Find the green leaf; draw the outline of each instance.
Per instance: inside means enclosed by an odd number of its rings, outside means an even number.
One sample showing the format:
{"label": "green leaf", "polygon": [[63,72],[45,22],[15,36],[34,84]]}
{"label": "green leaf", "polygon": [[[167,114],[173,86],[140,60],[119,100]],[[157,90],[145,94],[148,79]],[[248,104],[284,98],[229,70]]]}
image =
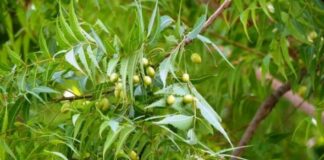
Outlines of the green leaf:
{"label": "green leaf", "polygon": [[144,17],[143,19],[142,9],[141,2],[140,2],[137,0],[135,0],[135,4],[137,9],[137,18],[139,25],[139,30],[140,30],[139,34],[141,38],[139,39],[143,39],[145,30],[144,25]]}
{"label": "green leaf", "polygon": [[198,140],[194,131],[194,129],[190,129],[187,133],[187,143],[188,143],[192,145],[199,143],[198,142]]}
{"label": "green leaf", "polygon": [[88,76],[92,79],[92,74],[88,64],[87,59],[84,52],[83,46],[79,45],[76,49],[76,54],[77,52],[80,59],[83,66],[84,66]]}
{"label": "green leaf", "polygon": [[153,122],[154,124],[161,125],[169,124],[181,130],[186,130],[191,127],[193,119],[193,116],[179,115],[168,115],[168,116],[161,120],[157,122]]}
{"label": "green leaf", "polygon": [[78,70],[83,73],[84,73],[83,71],[78,64],[77,59],[76,61],[74,49],[71,49],[71,50],[67,52],[65,56],[65,60],[73,66]]}
{"label": "green leaf", "polygon": [[77,42],[79,41],[74,34],[71,28],[67,22],[66,21],[63,14],[62,7],[60,7],[59,12],[60,16],[59,14],[59,23],[61,27],[62,31],[64,34],[64,35],[68,41],[72,43],[72,44]]}
{"label": "green leaf", "polygon": [[159,72],[160,78],[162,82],[164,88],[166,86],[166,82],[168,74],[169,70],[170,72],[170,67],[172,67],[172,63],[171,62],[170,57],[165,58],[160,64],[159,67]]}
{"label": "green leaf", "polygon": [[45,39],[43,31],[41,29],[39,37],[39,43],[41,51],[45,53],[49,59],[50,57],[51,59],[51,55],[49,51],[47,46],[46,39]]}
{"label": "green leaf", "polygon": [[189,38],[191,40],[196,38],[201,31],[206,20],[206,16],[207,17],[205,13],[204,15],[200,17],[194,26],[193,30],[192,31],[188,33],[187,38]]}
{"label": "green leaf", "polygon": [[160,31],[162,31],[173,23],[174,21],[171,17],[167,15],[163,15],[162,17],[161,15],[160,22]]}
{"label": "green leaf", "polygon": [[[13,152],[7,144],[1,137],[0,140],[0,154],[1,152],[1,151],[5,151],[6,152],[15,160],[17,160],[17,159],[14,154]],[[4,155],[3,159],[5,157]]]}
{"label": "green leaf", "polygon": [[249,9],[245,10],[245,11],[241,13],[240,18],[240,20],[243,26],[244,30],[245,33],[249,41],[251,41],[251,39],[250,39],[247,27],[248,27],[248,23],[250,10]]}
{"label": "green leaf", "polygon": [[60,152],[53,151],[49,151],[45,150],[45,152],[59,157],[64,160],[68,160],[68,159],[65,155]]}
{"label": "green leaf", "polygon": [[117,138],[122,128],[118,128],[120,129],[116,129],[118,130],[116,131],[115,132],[111,130],[107,136],[106,140],[104,144],[103,153],[103,159],[105,159],[105,157],[107,150],[109,150],[111,146],[115,141]]}
{"label": "green leaf", "polygon": [[73,5],[74,0],[71,0],[69,7],[69,18],[72,31],[75,33],[76,37],[77,38],[81,40],[85,40],[85,38],[83,34],[76,15],[75,13],[74,4]]}
{"label": "green leaf", "polygon": [[198,100],[196,102],[197,108],[200,110],[201,114],[207,122],[208,122],[216,129],[222,133],[224,137],[228,140],[228,141],[232,146],[232,144],[227,134],[224,129],[221,125],[220,123],[221,119],[219,116],[209,104],[199,93],[195,88],[195,87],[191,85],[191,90],[194,95]]}
{"label": "green leaf", "polygon": [[128,57],[124,57],[126,58],[121,59],[120,68],[120,72],[122,84],[124,92],[126,93],[126,88],[127,80],[126,82],[128,73],[128,67],[129,59]]}
{"label": "green leaf", "polygon": [[215,77],[217,77],[217,74],[209,74],[207,75],[201,76],[198,78],[192,78],[190,79],[191,83],[196,84],[198,84],[205,81],[205,80]]}
{"label": "green leaf", "polygon": [[288,52],[288,42],[283,36],[280,40],[280,44],[281,52],[285,61],[288,65],[289,67],[296,77],[297,77],[297,75],[293,66],[291,62],[291,59]]}
{"label": "green leaf", "polygon": [[6,105],[5,109],[4,116],[2,120],[3,121],[2,124],[1,133],[5,133],[7,129],[8,125],[8,120],[9,122],[8,115],[8,108]]}
{"label": "green leaf", "polygon": [[116,157],[117,155],[121,150],[123,143],[124,145],[128,137],[132,132],[135,128],[135,127],[128,125],[122,128],[124,129],[121,130],[121,134],[120,134],[118,139],[116,143],[117,143],[116,145],[116,149],[115,153]]}
{"label": "green leaf", "polygon": [[157,101],[154,102],[146,107],[144,108],[146,109],[158,107],[164,107],[168,104],[166,104],[166,101],[163,97],[163,99],[161,99]]}
{"label": "green leaf", "polygon": [[208,38],[204,36],[200,35],[198,35],[197,38],[204,43],[212,45],[215,50],[217,50],[217,51],[219,54],[227,63],[228,64],[234,69],[235,68],[229,61],[225,55],[218,46],[214,43]]}
{"label": "green leaf", "polygon": [[91,61],[97,69],[101,72],[103,72],[101,70],[95,54],[94,53],[90,45],[88,45],[87,50],[87,54],[89,57]]}
{"label": "green leaf", "polygon": [[117,56],[109,60],[108,66],[107,69],[107,74],[108,76],[115,72],[115,69],[119,61],[119,57]]}
{"label": "green leaf", "polygon": [[158,0],[156,0],[155,8],[154,9],[151,16],[149,24],[148,29],[147,37],[149,37],[152,30],[153,26],[156,16],[156,15],[158,11]]}
{"label": "green leaf", "polygon": [[179,83],[175,83],[177,84],[173,84],[154,93],[154,94],[158,95],[159,94],[168,95],[172,94],[176,95],[183,96],[190,93],[190,91],[186,85],[183,85]]}
{"label": "green leaf", "polygon": [[61,93],[51,88],[44,86],[39,86],[37,87],[36,87],[32,89],[32,92],[39,93]]}
{"label": "green leaf", "polygon": [[8,44],[4,45],[4,46],[6,50],[9,55],[10,60],[11,59],[13,63],[17,65],[24,64],[24,63],[21,58],[19,54],[11,50]]}
{"label": "green leaf", "polygon": [[60,26],[59,25],[58,19],[56,22],[56,39],[58,43],[58,45],[64,48],[67,48],[71,46],[71,44],[69,42],[65,37],[64,33],[62,31]]}
{"label": "green leaf", "polygon": [[95,40],[98,47],[105,53],[107,53],[106,49],[103,43],[100,38],[97,34],[92,28],[91,30],[91,34]]}

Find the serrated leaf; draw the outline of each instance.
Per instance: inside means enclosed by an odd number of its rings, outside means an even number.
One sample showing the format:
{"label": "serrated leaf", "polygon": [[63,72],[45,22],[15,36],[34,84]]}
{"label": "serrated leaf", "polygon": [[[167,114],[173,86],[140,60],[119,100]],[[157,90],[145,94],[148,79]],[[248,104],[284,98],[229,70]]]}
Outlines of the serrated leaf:
{"label": "serrated leaf", "polygon": [[144,24],[144,20],[142,12],[142,9],[141,2],[140,2],[137,0],[135,0],[135,3],[137,11],[137,19],[139,24],[140,36],[144,36],[144,30],[145,32]]}
{"label": "serrated leaf", "polygon": [[163,31],[164,29],[172,24],[173,21],[174,23],[174,21],[171,17],[167,15],[163,15],[162,17],[161,15],[160,22],[160,31]]}
{"label": "serrated leaf", "polygon": [[60,152],[53,151],[49,151],[45,150],[45,152],[59,157],[64,160],[68,160],[68,159],[65,155]]}
{"label": "serrated leaf", "polygon": [[120,72],[122,84],[124,92],[126,93],[126,83],[127,85],[126,81],[127,83],[126,78],[127,80],[128,67],[127,67],[129,62],[129,58],[128,57],[124,57],[126,58],[121,59],[120,68]]}
{"label": "serrated leaf", "polygon": [[193,118],[192,116],[180,115],[170,115],[161,120],[157,122],[152,122],[159,125],[162,125],[169,124],[181,130],[187,130],[192,124]]}
{"label": "serrated leaf", "polygon": [[159,72],[160,78],[162,82],[164,88],[166,86],[166,82],[168,74],[169,70],[170,72],[170,67],[172,67],[172,63],[171,62],[170,57],[165,58],[160,64],[159,67]]}
{"label": "serrated leaf", "polygon": [[69,11],[70,15],[69,13],[70,24],[72,31],[75,33],[76,37],[77,38],[81,40],[85,40],[85,38],[83,34],[82,35],[82,31],[78,21],[77,17],[75,13],[74,5],[73,4],[74,0],[73,0],[70,2]]}
{"label": "serrated leaf", "polygon": [[197,38],[204,43],[212,45],[215,50],[217,50],[217,51],[222,58],[233,68],[235,68],[229,61],[225,55],[218,46],[214,43],[208,38],[204,36],[200,35],[198,35]]}
{"label": "serrated leaf", "polygon": [[149,37],[151,32],[153,28],[154,20],[155,22],[156,15],[158,11],[158,0],[156,0],[156,3],[153,11],[151,16],[149,24],[148,29],[147,37]]}
{"label": "serrated leaf", "polygon": [[13,152],[10,148],[2,138],[0,138],[0,150],[2,150],[6,152],[15,160],[17,160],[17,158],[16,158],[14,153]]}
{"label": "serrated leaf", "polygon": [[116,154],[116,157],[118,153],[120,153],[122,146],[126,141],[128,136],[130,135],[135,128],[132,126],[126,126],[121,130],[121,134],[119,136],[118,140],[117,140],[115,156]]}
{"label": "serrated leaf", "polygon": [[198,142],[198,140],[194,131],[194,129],[190,129],[187,133],[187,143],[188,143],[192,145],[199,143]]}
{"label": "serrated leaf", "polygon": [[107,69],[107,74],[108,76],[115,72],[115,69],[118,63],[119,59],[119,57],[115,57],[111,59],[110,58]]}
{"label": "serrated leaf", "polygon": [[165,107],[166,105],[166,101],[163,97],[163,99],[161,99],[157,101],[154,102],[146,107],[144,108],[146,109],[158,107]]}
{"label": "serrated leaf", "polygon": [[76,49],[76,53],[77,52],[83,66],[84,66],[87,73],[87,75],[89,75],[92,80],[92,74],[88,64],[87,59],[84,52],[83,48],[84,47],[80,45],[80,47],[79,45]]}
{"label": "serrated leaf", "polygon": [[[27,90],[27,94],[28,93],[32,95],[43,103],[45,104],[45,101],[36,93],[32,91]],[[27,99],[25,99],[29,101],[27,97],[26,96]]]}
{"label": "serrated leaf", "polygon": [[106,26],[104,24],[100,19],[97,19],[96,23],[94,24],[100,27],[99,28],[108,34],[110,33]]}
{"label": "serrated leaf", "polygon": [[64,35],[69,42],[74,43],[78,42],[79,41],[74,34],[71,28],[67,22],[66,21],[63,14],[62,8],[60,5],[59,14],[60,14],[59,17],[59,23],[61,27],[62,31],[64,34]]}
{"label": "serrated leaf", "polygon": [[198,109],[200,110],[201,114],[207,122],[208,122],[216,129],[223,134],[223,135],[228,141],[231,145],[233,145],[232,144],[227,134],[223,128],[220,123],[221,119],[219,116],[209,104],[200,94],[195,88],[195,87],[191,85],[191,87],[190,87],[192,92],[197,99],[196,104]]}
{"label": "serrated leaf", "polygon": [[87,50],[87,54],[89,57],[91,61],[97,69],[101,72],[103,72],[101,70],[95,54],[94,53],[90,45],[88,45]]}
{"label": "serrated leaf", "polygon": [[156,92],[154,94],[158,95],[159,94],[168,95],[172,94],[182,96],[190,93],[190,91],[186,85],[183,85],[179,83],[175,83],[177,84],[173,84]]}
{"label": "serrated leaf", "polygon": [[199,18],[195,25],[194,26],[193,30],[188,33],[187,38],[189,38],[191,40],[197,37],[199,33],[200,33],[206,20],[206,16],[207,18],[206,14],[200,17]]}
{"label": "serrated leaf", "polygon": [[51,88],[44,86],[39,86],[32,89],[32,91],[36,93],[61,93]]}
{"label": "serrated leaf", "polygon": [[[56,21],[56,39],[58,43],[58,45],[64,47],[62,48],[67,48],[71,46],[71,45],[65,37],[63,32],[62,31],[60,25],[59,27],[59,23],[57,19]],[[55,58],[55,55],[54,56]]]}
{"label": "serrated leaf", "polygon": [[209,74],[207,75],[201,76],[198,78],[192,78],[190,79],[191,83],[196,84],[200,83],[208,79],[215,77],[217,77],[217,74]]}
{"label": "serrated leaf", "polygon": [[[128,62],[127,68],[128,72],[127,73],[129,81],[128,82],[130,91],[130,95],[132,99],[134,98],[133,93],[134,92],[133,85],[133,79],[132,81],[135,72],[137,68],[139,59],[141,53],[140,52],[142,51],[138,52],[137,52],[129,57]],[[142,46],[140,50],[143,50],[143,48]]]}
{"label": "serrated leaf", "polygon": [[107,53],[106,50],[106,49],[102,41],[95,31],[92,29],[91,30],[91,34],[95,40],[96,43],[101,50],[105,53]]}
{"label": "serrated leaf", "polygon": [[39,44],[40,48],[42,51],[43,52],[46,54],[49,59],[51,56],[51,55],[48,49],[45,37],[43,32],[41,29],[39,37]]}
{"label": "serrated leaf", "polygon": [[73,126],[75,126],[78,119],[80,115],[81,114],[76,114],[72,116],[72,122]]}
{"label": "serrated leaf", "polygon": [[84,73],[83,71],[78,64],[78,63],[75,57],[74,49],[72,49],[66,53],[65,58],[66,61],[73,66],[78,70],[83,73]]}
{"label": "serrated leaf", "polygon": [[121,128],[119,128],[116,132],[112,131],[111,130],[107,136],[106,140],[104,144],[103,153],[103,159],[105,159],[105,155],[108,149],[110,149],[110,148],[113,143],[117,138],[121,130]]}
{"label": "serrated leaf", "polygon": [[294,74],[296,77],[297,75],[293,66],[291,62],[290,57],[288,52],[288,48],[287,44],[288,42],[283,36],[280,40],[280,44],[281,52],[283,56],[283,58],[288,65],[291,70]]}
{"label": "serrated leaf", "polygon": [[245,11],[241,13],[240,18],[240,20],[243,26],[244,31],[249,41],[251,41],[250,36],[249,38],[248,28],[247,30],[248,26],[247,27],[248,23],[250,10],[248,9],[246,10]]}

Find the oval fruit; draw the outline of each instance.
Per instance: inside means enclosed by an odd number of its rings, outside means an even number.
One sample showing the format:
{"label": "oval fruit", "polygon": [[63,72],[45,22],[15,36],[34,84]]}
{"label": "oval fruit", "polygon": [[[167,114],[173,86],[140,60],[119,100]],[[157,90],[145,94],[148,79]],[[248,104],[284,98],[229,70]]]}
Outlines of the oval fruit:
{"label": "oval fruit", "polygon": [[147,66],[149,63],[148,59],[146,58],[142,58],[142,64],[145,66]]}
{"label": "oval fruit", "polygon": [[102,104],[100,104],[101,106],[101,110],[105,111],[109,109],[110,103],[108,99],[107,98],[103,98],[100,103]]}
{"label": "oval fruit", "polygon": [[118,74],[116,73],[112,73],[109,78],[111,82],[116,82],[118,79]]}
{"label": "oval fruit", "polygon": [[191,56],[191,61],[196,64],[200,64],[202,61],[201,56],[199,54],[195,53],[194,52]]}
{"label": "oval fruit", "polygon": [[146,70],[146,72],[150,77],[154,77],[155,76],[155,72],[154,68],[150,67],[149,66]]}
{"label": "oval fruit", "polygon": [[152,80],[151,77],[147,76],[145,76],[144,79],[144,84],[147,85],[151,85],[152,84]]}
{"label": "oval fruit", "polygon": [[138,84],[140,81],[140,77],[138,75],[134,75],[133,78],[133,82],[134,84]]}
{"label": "oval fruit", "polygon": [[185,73],[182,75],[182,81],[185,82],[189,82],[190,79],[189,74]]}
{"label": "oval fruit", "polygon": [[166,101],[168,105],[171,105],[175,103],[175,97],[173,95],[169,95],[167,98],[167,101]]}
{"label": "oval fruit", "polygon": [[122,90],[123,86],[122,83],[117,83],[115,87],[116,90]]}
{"label": "oval fruit", "polygon": [[139,159],[137,153],[136,152],[132,150],[129,154],[130,159],[133,160],[138,160]]}
{"label": "oval fruit", "polygon": [[183,102],[186,104],[192,103],[194,99],[194,97],[192,95],[188,94],[183,97]]}

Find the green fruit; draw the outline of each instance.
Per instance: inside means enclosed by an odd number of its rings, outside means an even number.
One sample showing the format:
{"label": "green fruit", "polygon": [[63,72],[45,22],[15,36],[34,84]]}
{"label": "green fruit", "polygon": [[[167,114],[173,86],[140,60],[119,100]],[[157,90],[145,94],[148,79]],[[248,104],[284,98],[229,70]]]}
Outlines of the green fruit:
{"label": "green fruit", "polygon": [[191,61],[196,64],[200,64],[202,61],[201,56],[199,54],[195,53],[194,52],[191,56]]}
{"label": "green fruit", "polygon": [[185,104],[189,104],[193,102],[194,98],[192,95],[188,94],[183,97],[183,101]]}
{"label": "green fruit", "polygon": [[151,77],[147,76],[145,76],[144,79],[144,84],[147,85],[151,85],[152,84],[152,80]]}
{"label": "green fruit", "polygon": [[189,82],[190,80],[189,74],[185,73],[182,75],[182,81],[185,82]]}
{"label": "green fruit", "polygon": [[112,73],[109,78],[111,82],[116,82],[118,79],[119,78],[117,73]]}
{"label": "green fruit", "polygon": [[133,160],[138,160],[139,158],[136,152],[132,150],[129,154],[130,159]]}
{"label": "green fruit", "polygon": [[168,105],[171,105],[175,103],[175,97],[173,95],[169,95],[167,98],[167,101],[166,101]]}
{"label": "green fruit", "polygon": [[149,65],[149,62],[147,58],[142,58],[142,64],[145,66]]}
{"label": "green fruit", "polygon": [[110,103],[108,99],[107,98],[103,98],[100,103],[101,106],[101,110],[105,111],[109,109]]}
{"label": "green fruit", "polygon": [[69,103],[64,103],[61,108],[61,113],[67,113],[69,111],[70,105]]}
{"label": "green fruit", "polygon": [[140,77],[138,75],[134,75],[133,78],[133,82],[134,84],[138,84],[140,81]]}
{"label": "green fruit", "polygon": [[114,92],[115,97],[118,97],[116,98],[120,97],[121,90],[119,90],[115,89]]}
{"label": "green fruit", "polygon": [[155,70],[151,67],[147,67],[146,72],[150,77],[154,77],[155,75]]}
{"label": "green fruit", "polygon": [[123,87],[122,83],[117,83],[115,87],[116,90],[122,90],[123,88]]}

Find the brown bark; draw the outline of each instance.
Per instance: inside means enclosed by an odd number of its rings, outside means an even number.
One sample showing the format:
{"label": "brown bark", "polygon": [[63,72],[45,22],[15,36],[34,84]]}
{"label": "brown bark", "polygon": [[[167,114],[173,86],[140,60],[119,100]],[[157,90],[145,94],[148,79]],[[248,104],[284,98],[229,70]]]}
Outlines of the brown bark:
{"label": "brown bark", "polygon": [[268,116],[279,100],[281,96],[283,96],[286,92],[290,90],[290,86],[288,83],[277,87],[275,91],[265,100],[259,108],[254,117],[250,123],[243,136],[240,141],[238,145],[238,147],[242,147],[235,150],[234,151],[232,155],[236,157],[231,158],[233,159],[231,160],[235,160],[238,158],[234,158],[240,156],[244,150],[245,149],[241,146],[246,146],[252,138],[257,128],[261,122],[263,120]]}

